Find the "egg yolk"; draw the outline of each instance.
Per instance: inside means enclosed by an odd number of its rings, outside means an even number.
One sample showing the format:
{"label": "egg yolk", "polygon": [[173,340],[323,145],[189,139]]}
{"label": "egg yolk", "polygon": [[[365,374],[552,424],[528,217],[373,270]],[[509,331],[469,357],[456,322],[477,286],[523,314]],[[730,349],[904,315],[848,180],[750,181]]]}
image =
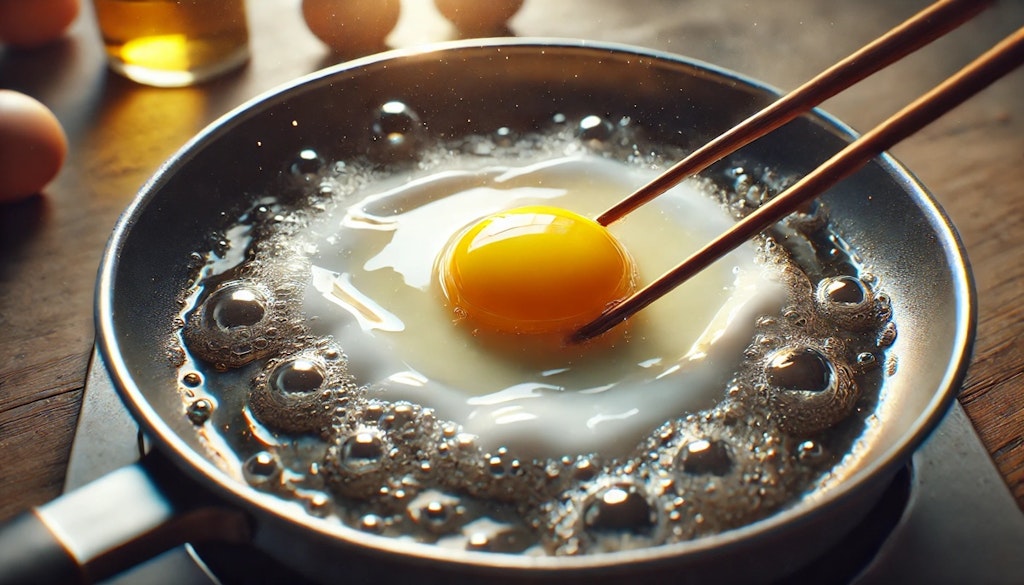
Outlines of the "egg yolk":
{"label": "egg yolk", "polygon": [[547,206],[527,206],[490,215],[463,230],[450,241],[438,262],[439,279],[451,310],[474,326],[505,333],[568,333],[597,317],[609,304],[622,300],[635,289],[635,263],[624,247],[607,229],[591,219],[559,208]]}

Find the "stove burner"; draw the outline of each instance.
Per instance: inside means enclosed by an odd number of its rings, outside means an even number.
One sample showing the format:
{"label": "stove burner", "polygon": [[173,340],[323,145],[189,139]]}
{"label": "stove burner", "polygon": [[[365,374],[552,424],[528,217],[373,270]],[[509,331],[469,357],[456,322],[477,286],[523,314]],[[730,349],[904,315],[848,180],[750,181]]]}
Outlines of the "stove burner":
{"label": "stove burner", "polygon": [[911,494],[913,467],[909,464],[899,470],[877,503],[853,529],[839,542],[822,555],[789,577],[779,581],[777,585],[813,583],[853,583],[855,579],[873,560],[904,514]]}

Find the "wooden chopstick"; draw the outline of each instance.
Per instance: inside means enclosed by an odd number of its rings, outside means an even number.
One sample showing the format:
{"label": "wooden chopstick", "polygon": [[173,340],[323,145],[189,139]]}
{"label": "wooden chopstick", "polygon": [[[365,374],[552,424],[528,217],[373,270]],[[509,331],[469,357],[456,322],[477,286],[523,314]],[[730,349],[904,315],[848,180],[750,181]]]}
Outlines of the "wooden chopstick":
{"label": "wooden chopstick", "polygon": [[1024,28],[1021,28],[948,79],[849,145],[798,182],[739,221],[731,228],[656,280],[605,312],[570,336],[569,341],[575,343],[597,336],[625,320],[741,244],[857,170],[873,158],[919,130],[1024,63]]}
{"label": "wooden chopstick", "polygon": [[990,6],[995,0],[942,0],[933,4],[750,117],[698,149],[647,184],[600,215],[595,221],[606,227],[631,211],[663,193],[687,177],[696,173],[745,145],[785,124],[861,80],[895,62],[949,32]]}

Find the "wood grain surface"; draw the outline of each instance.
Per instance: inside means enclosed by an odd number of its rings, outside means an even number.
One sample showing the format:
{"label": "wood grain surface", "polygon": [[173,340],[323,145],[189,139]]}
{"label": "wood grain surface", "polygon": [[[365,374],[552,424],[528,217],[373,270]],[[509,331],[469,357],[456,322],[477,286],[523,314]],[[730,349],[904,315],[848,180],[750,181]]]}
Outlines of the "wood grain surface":
{"label": "wood grain surface", "polygon": [[[350,57],[331,53],[310,34],[300,17],[299,0],[253,0],[248,4],[253,57],[245,69],[199,87],[168,90],[137,85],[108,72],[89,2],[65,41],[32,52],[0,48],[0,87],[21,90],[50,105],[66,128],[71,152],[62,173],[40,196],[0,208],[0,520],[59,495],[82,397],[94,333],[92,319],[93,287],[100,256],[117,216],[160,163],[209,122],[252,97],[290,79]],[[976,276],[980,316],[974,356],[960,399],[1016,499],[1024,506],[1024,351],[1024,195],[1024,70],[1011,75],[892,151],[932,191],[960,231]],[[790,0],[782,3],[727,0],[529,0],[499,35],[568,37],[622,42],[678,53],[726,67],[787,90],[928,4],[926,0]],[[1024,23],[1024,1],[1005,1],[940,41],[824,104],[824,108],[857,129],[866,130]],[[393,48],[456,38],[459,34],[435,12],[429,0],[405,0],[402,18],[387,42]]]}

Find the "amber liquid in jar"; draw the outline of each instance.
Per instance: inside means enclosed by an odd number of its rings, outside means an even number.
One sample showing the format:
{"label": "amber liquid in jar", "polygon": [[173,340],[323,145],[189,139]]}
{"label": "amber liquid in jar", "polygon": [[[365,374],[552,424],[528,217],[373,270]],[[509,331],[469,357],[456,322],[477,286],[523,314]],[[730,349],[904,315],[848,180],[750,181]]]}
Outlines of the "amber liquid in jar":
{"label": "amber liquid in jar", "polygon": [[248,59],[248,33],[244,0],[94,0],[96,14],[111,67],[116,71],[140,83],[163,87],[185,86],[201,82],[240,66]]}

